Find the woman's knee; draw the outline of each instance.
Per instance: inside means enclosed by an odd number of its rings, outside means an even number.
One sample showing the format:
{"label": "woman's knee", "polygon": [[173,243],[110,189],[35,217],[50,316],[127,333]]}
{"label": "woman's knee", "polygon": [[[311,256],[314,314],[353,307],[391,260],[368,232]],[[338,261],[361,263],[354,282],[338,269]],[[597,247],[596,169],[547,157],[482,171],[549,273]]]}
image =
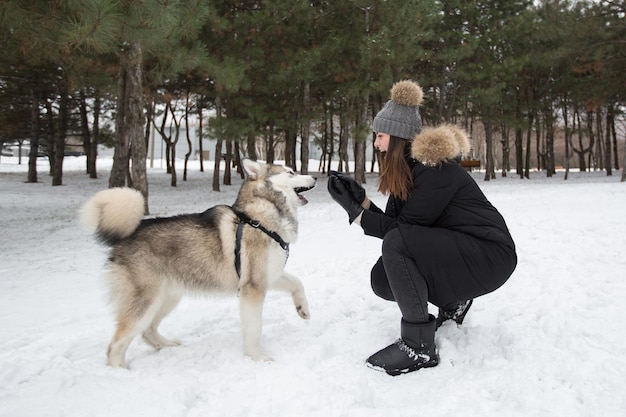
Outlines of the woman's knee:
{"label": "woman's knee", "polygon": [[399,230],[400,229],[393,229],[384,236],[383,240],[382,251],[382,255],[383,259],[395,259],[399,256],[406,256],[406,246],[403,238]]}

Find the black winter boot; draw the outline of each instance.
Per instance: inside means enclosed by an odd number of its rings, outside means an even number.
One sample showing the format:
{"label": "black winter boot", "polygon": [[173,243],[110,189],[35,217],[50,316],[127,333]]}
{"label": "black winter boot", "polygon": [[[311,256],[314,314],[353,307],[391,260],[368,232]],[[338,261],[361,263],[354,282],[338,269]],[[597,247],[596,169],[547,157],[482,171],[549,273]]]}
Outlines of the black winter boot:
{"label": "black winter boot", "polygon": [[473,299],[471,299],[460,303],[455,307],[448,309],[439,308],[436,327],[438,328],[446,321],[450,319],[454,321],[459,325],[461,325],[463,321],[473,302]]}
{"label": "black winter boot", "polygon": [[436,321],[434,315],[429,315],[429,321],[426,323],[411,323],[401,320],[401,338],[392,344],[369,357],[366,362],[369,367],[383,371],[390,375],[395,376],[424,368],[437,366],[439,362],[439,358],[436,348],[434,339],[436,327]]}

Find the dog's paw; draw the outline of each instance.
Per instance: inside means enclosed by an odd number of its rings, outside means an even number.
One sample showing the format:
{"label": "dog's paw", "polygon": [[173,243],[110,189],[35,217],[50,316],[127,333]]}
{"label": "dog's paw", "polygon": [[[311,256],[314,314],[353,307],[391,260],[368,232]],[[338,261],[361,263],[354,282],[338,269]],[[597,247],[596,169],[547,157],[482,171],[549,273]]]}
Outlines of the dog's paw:
{"label": "dog's paw", "polygon": [[181,345],[182,343],[179,339],[168,339],[164,337],[156,331],[145,331],[142,336],[145,342],[157,350],[168,347],[173,347]]}
{"label": "dog's paw", "polygon": [[305,301],[299,305],[296,305],[296,310],[301,318],[305,319],[309,319],[310,317],[310,313],[308,305],[309,304]]}
{"label": "dog's paw", "polygon": [[274,358],[265,353],[261,352],[246,352],[245,354],[253,360],[257,362],[274,362]]}
{"label": "dog's paw", "polygon": [[164,338],[163,343],[160,344],[160,348],[170,347],[174,347],[182,345],[182,341],[181,341],[177,339],[169,340],[171,339],[165,339]]}
{"label": "dog's paw", "polygon": [[113,357],[109,356],[107,360],[107,366],[115,368],[125,369],[129,369],[124,359],[116,358],[118,357]]}

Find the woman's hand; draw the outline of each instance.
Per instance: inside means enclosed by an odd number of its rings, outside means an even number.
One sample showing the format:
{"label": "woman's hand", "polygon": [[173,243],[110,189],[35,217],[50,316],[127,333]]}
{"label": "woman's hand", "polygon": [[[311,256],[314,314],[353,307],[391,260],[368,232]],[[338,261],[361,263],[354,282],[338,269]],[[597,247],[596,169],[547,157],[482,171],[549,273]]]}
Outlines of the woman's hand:
{"label": "woman's hand", "polygon": [[355,201],[351,193],[340,179],[332,175],[328,179],[328,190],[332,198],[344,208],[348,214],[350,224],[362,213],[364,209],[359,202]]}
{"label": "woman's hand", "polygon": [[329,171],[329,178],[334,177],[341,181],[347,190],[351,195],[353,200],[363,206],[366,199],[366,193],[363,187],[359,184],[350,176],[346,174],[335,171]]}

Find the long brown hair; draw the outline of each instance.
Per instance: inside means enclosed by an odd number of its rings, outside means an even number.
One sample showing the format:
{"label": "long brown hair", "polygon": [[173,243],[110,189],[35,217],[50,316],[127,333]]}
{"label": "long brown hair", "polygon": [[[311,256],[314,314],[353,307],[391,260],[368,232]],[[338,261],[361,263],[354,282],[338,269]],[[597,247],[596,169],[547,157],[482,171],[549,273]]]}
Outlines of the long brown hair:
{"label": "long brown hair", "polygon": [[387,152],[381,153],[381,166],[378,190],[385,195],[390,194],[404,201],[408,199],[410,193],[413,186],[412,172],[407,160],[411,147],[411,142],[391,135]]}

